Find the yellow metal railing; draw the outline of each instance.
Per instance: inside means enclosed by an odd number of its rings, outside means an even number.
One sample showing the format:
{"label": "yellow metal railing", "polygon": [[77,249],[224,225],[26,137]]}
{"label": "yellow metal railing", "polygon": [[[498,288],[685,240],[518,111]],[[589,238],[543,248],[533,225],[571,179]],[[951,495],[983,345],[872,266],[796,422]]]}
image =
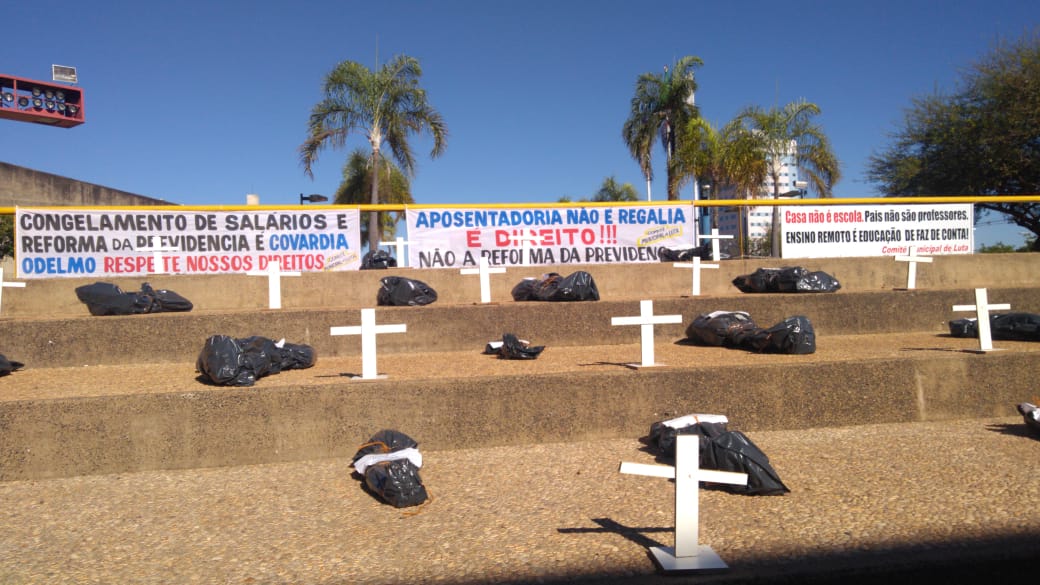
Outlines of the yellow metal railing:
{"label": "yellow metal railing", "polygon": [[[790,206],[813,205],[818,206],[875,204],[879,205],[902,204],[973,203],[1040,203],[1040,194],[1013,196],[931,196],[909,197],[845,198],[753,199],[691,200],[618,202],[546,202],[524,203],[422,204],[403,205],[399,204],[363,204],[359,205],[313,204],[304,206],[296,204],[274,205],[186,205],[138,206],[27,206],[36,209],[77,210],[94,210],[131,209],[137,211],[253,211],[333,209],[344,207],[359,207],[361,211],[382,211],[399,212],[408,209],[425,209],[448,208],[456,209],[475,208],[493,209],[500,208],[519,209],[528,208],[607,207],[630,206],[691,205],[701,208],[725,207]],[[14,215],[15,207],[0,207],[0,215]]]}

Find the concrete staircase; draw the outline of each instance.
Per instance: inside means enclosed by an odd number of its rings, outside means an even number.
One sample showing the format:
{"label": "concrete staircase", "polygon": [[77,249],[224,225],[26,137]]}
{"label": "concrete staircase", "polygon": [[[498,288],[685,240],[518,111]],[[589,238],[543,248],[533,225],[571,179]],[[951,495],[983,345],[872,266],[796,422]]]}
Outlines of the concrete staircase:
{"label": "concrete staircase", "polygon": [[[1014,311],[1040,312],[1040,272],[1035,254],[942,257],[919,270],[917,290],[894,290],[905,284],[907,265],[885,258],[773,262],[766,260],[724,261],[720,270],[703,273],[702,296],[689,297],[690,273],[667,264],[517,268],[493,277],[492,304],[480,305],[476,278],[445,270],[397,270],[307,275],[283,279],[283,310],[266,310],[266,279],[242,276],[156,276],[151,285],[176,291],[195,303],[193,312],[92,318],[73,290],[94,280],[30,281],[27,288],[5,294],[0,319],[0,353],[27,366],[0,381],[0,481],[162,469],[181,469],[352,456],[357,444],[381,428],[398,428],[417,438],[430,450],[643,436],[652,421],[693,412],[723,412],[743,430],[772,430],[1013,415],[1015,404],[1037,395],[1035,377],[1040,361],[1040,344],[998,341],[999,352],[977,355],[978,340],[949,338],[947,321],[972,315],[952,312],[952,305],[974,303],[973,287],[988,287],[991,303],[1010,303]],[[315,347],[318,365],[266,377],[250,388],[214,387],[199,380],[193,366],[206,338],[217,333],[237,337],[260,335]],[[698,314],[717,310],[742,310],[766,328],[791,315],[807,315],[817,332],[817,353],[806,356],[780,356],[682,344],[686,328]],[[380,380],[351,380],[346,374],[361,372],[359,338],[329,336],[329,327],[359,324],[359,308],[374,307],[379,278],[391,275],[420,279],[440,293],[438,302],[425,307],[380,307],[377,322],[407,324],[407,332],[378,338]],[[602,297],[597,303],[514,303],[508,293],[520,279],[552,270],[565,274],[585,269],[594,276]],[[730,284],[735,276],[782,265],[798,265],[835,275],[844,285],[838,293],[743,294]],[[635,370],[625,365],[639,360],[639,327],[612,327],[611,317],[637,315],[641,299],[653,299],[655,314],[682,314],[682,323],[655,327],[658,368]],[[537,361],[498,361],[480,352],[507,331],[548,348]],[[126,290],[137,290],[142,280],[116,280]]]}

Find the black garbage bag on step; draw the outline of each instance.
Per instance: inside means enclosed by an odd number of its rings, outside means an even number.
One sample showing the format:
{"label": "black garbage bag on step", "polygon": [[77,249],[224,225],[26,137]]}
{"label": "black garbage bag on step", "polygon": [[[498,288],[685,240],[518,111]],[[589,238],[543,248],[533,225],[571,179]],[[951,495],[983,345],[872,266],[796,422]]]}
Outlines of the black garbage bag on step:
{"label": "black garbage bag on step", "polygon": [[2,354],[0,354],[0,376],[5,376],[10,374],[11,372],[19,370],[23,368],[24,364],[20,362],[10,360]]}
{"label": "black garbage bag on step", "polygon": [[381,287],[377,294],[377,304],[381,306],[416,306],[429,305],[437,300],[437,293],[422,281],[400,277],[392,276],[380,279]]}
{"label": "black garbage bag on step", "polygon": [[[693,260],[693,258],[699,258],[702,260],[713,260],[712,253],[712,247],[708,244],[695,247],[687,248],[678,250],[664,247],[660,248],[658,254],[660,261],[665,262],[688,262]],[[720,253],[720,257],[726,256]]]}
{"label": "black garbage bag on step", "polygon": [[355,471],[364,478],[366,487],[385,501],[398,508],[420,505],[429,498],[419,473],[422,463],[422,458],[417,448],[418,444],[406,434],[393,430],[382,430],[375,434],[357,451],[352,460]]}
{"label": "black garbage bag on step", "polygon": [[141,293],[152,297],[157,301],[159,306],[163,312],[186,312],[193,310],[193,303],[176,292],[166,289],[161,289],[155,290],[147,283],[143,283]]}
{"label": "black garbage bag on step", "polygon": [[490,342],[485,348],[484,353],[497,355],[501,359],[516,359],[520,360],[529,359],[536,359],[544,349],[544,346],[531,346],[529,342],[518,338],[515,334],[509,333],[505,333],[501,342]]}
{"label": "black garbage bag on step", "polygon": [[748,336],[744,345],[759,352],[803,355],[814,353],[816,348],[814,328],[808,318],[804,316],[793,316],[767,329],[761,329]]}
{"label": "black garbage bag on step", "polygon": [[698,315],[686,330],[687,340],[704,345],[716,346],[738,347],[744,344],[747,337],[760,330],[747,312],[741,312],[714,311],[715,312]]}
{"label": "black garbage bag on step", "polygon": [[[990,320],[991,338],[997,340],[1040,341],[1040,315],[1021,312],[1000,314],[990,314]],[[949,322],[950,334],[955,337],[978,337],[978,326],[977,319],[970,318],[952,320]]]}
{"label": "black garbage bag on step", "polygon": [[316,360],[315,353],[310,346],[294,344],[277,343],[268,338],[257,336],[237,339],[224,335],[215,335],[207,339],[196,363],[196,370],[215,385],[242,386],[252,386],[259,378],[290,369],[303,369],[313,366]]}
{"label": "black garbage bag on step", "polygon": [[512,296],[515,301],[538,301],[559,302],[582,301],[599,301],[598,289],[593,278],[590,273],[583,271],[577,271],[565,277],[557,273],[547,273],[538,278],[528,278],[523,280],[512,289]]}
{"label": "black garbage bag on step", "polygon": [[837,279],[827,273],[819,271],[811,272],[801,267],[784,267],[782,268],[760,268],[751,274],[738,276],[731,282],[741,291],[747,293],[806,292],[835,292],[842,287]]}
{"label": "black garbage bag on step", "polygon": [[97,282],[92,284],[80,286],[74,289],[79,300],[86,304],[91,315],[99,316],[140,314],[156,312],[162,309],[157,300],[151,296],[132,292],[128,293],[112,283]]}
{"label": "black garbage bag on step", "polygon": [[194,307],[190,301],[177,293],[165,289],[155,290],[147,283],[142,284],[141,290],[137,292],[124,292],[119,286],[109,283],[98,282],[81,286],[74,289],[80,301],[86,304],[91,314],[97,316],[143,314],[161,312],[178,312],[189,311]]}
{"label": "black garbage bag on step", "polygon": [[1019,403],[1016,407],[1019,412],[1023,417],[1025,423],[1028,428],[1035,433],[1040,434],[1040,408],[1030,403]]}
{"label": "black garbage bag on step", "polygon": [[372,269],[385,269],[397,266],[397,260],[383,249],[367,252],[363,257],[360,270]]}
{"label": "black garbage bag on step", "polygon": [[753,495],[780,495],[790,491],[772,467],[767,456],[744,433],[728,430],[725,422],[696,421],[685,425],[682,418],[652,424],[648,439],[651,444],[656,445],[660,459],[675,464],[675,436],[681,434],[700,434],[699,466],[703,469],[708,469],[748,474],[748,484],[744,486],[725,484],[713,484],[719,488],[736,494]]}

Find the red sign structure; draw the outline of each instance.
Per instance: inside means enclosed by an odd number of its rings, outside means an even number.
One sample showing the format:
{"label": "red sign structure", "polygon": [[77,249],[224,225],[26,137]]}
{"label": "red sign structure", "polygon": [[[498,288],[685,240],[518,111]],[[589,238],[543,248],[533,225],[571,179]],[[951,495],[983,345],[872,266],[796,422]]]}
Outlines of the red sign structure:
{"label": "red sign structure", "polygon": [[0,74],[0,118],[68,128],[84,123],[84,95],[81,89],[51,82],[45,82]]}

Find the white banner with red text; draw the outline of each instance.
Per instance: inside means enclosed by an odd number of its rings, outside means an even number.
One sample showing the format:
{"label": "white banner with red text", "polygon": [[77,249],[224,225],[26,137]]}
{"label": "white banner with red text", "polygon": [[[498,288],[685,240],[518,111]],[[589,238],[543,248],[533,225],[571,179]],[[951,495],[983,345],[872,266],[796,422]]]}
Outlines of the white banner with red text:
{"label": "white banner with red text", "polygon": [[318,272],[359,269],[361,262],[360,247],[359,210],[355,208],[328,210],[268,210],[224,212],[148,210],[94,210],[17,208],[16,213],[16,261],[19,278],[144,276],[156,273],[183,274],[213,274],[265,271],[276,259],[282,271]]}
{"label": "white banner with red text", "polygon": [[864,257],[908,254],[910,245],[915,247],[915,253],[922,255],[969,254],[974,250],[973,204],[895,204],[891,205],[819,205],[789,206],[780,208],[782,257],[788,258]]}
{"label": "white banner with red text", "polygon": [[615,207],[523,208],[407,208],[406,215],[409,250],[409,266],[420,268],[452,268],[477,266],[482,255],[487,257],[490,265],[501,266],[659,262],[660,247],[678,248],[694,246],[695,230],[692,206],[687,203]]}

